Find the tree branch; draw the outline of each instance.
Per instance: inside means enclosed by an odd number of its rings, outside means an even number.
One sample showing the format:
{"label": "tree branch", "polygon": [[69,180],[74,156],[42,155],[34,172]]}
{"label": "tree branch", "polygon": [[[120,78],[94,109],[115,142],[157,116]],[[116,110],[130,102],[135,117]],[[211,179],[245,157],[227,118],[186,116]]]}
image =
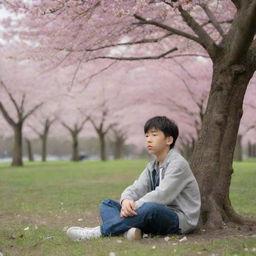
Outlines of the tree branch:
{"label": "tree branch", "polygon": [[2,80],[0,80],[0,83],[1,85],[4,89],[8,95],[11,101],[14,105],[18,115],[20,115],[20,109],[17,103],[12,95],[9,91],[6,86]]}
{"label": "tree branch", "polygon": [[172,33],[189,39],[194,41],[198,43],[200,43],[200,42],[199,38],[195,36],[190,34],[174,28],[161,23],[153,20],[148,20],[136,14],[133,16],[140,21],[140,24],[146,24],[153,25],[168,31]]}
{"label": "tree branch", "polygon": [[16,124],[12,118],[10,116],[4,107],[1,101],[0,102],[0,109],[5,119],[9,124],[9,126],[10,124],[13,128]]}
{"label": "tree branch", "polygon": [[25,93],[23,93],[22,96],[22,98],[19,110],[18,115],[19,113],[19,118],[22,119],[22,116],[24,112],[24,108],[26,97]]}
{"label": "tree branch", "polygon": [[214,15],[211,11],[206,4],[202,3],[204,4],[200,4],[200,5],[208,17],[210,21],[222,37],[224,36],[224,32],[219,23]]}
{"label": "tree branch", "polygon": [[171,53],[178,50],[179,49],[175,47],[168,51],[159,55],[155,56],[149,56],[133,57],[122,57],[106,56],[100,56],[90,59],[89,61],[97,59],[104,59],[121,60],[131,61],[144,60],[154,60],[162,58]]}
{"label": "tree branch", "polygon": [[87,116],[82,122],[80,125],[79,127],[78,125],[78,132],[80,133],[82,130],[85,124],[88,120]]}
{"label": "tree branch", "polygon": [[207,33],[196,21],[191,15],[180,6],[178,9],[183,19],[186,23],[198,36],[199,40],[198,40],[200,45],[207,50],[208,54],[213,58],[214,58],[216,54],[217,46],[214,41]]}
{"label": "tree branch", "polygon": [[84,85],[82,90],[81,91],[85,90],[90,83],[94,77],[95,77],[99,74],[102,73],[107,70],[112,66],[118,62],[116,61],[111,62],[110,64],[96,72],[97,73],[94,73],[88,77],[79,81],[80,83],[84,83],[86,80],[86,84]]}
{"label": "tree branch", "polygon": [[29,125],[27,126],[35,132],[33,133],[35,133],[40,137],[43,135],[36,129],[31,125]]}
{"label": "tree branch", "polygon": [[241,8],[241,0],[231,0],[238,10],[239,9]]}
{"label": "tree branch", "polygon": [[89,116],[87,116],[88,119],[91,123],[96,131],[99,132],[96,124],[93,119]]}
{"label": "tree branch", "polygon": [[67,125],[64,121],[61,121],[61,124],[72,134],[73,131],[71,127]]}
{"label": "tree branch", "polygon": [[200,57],[209,58],[209,56],[208,55],[194,54],[176,54],[178,55],[174,55],[167,57],[162,58],[165,59],[170,59],[178,57]]}
{"label": "tree branch", "polygon": [[229,32],[226,38],[225,43],[227,53],[227,57],[229,61],[229,65],[232,65],[236,63],[243,57],[245,53],[247,53],[250,47],[253,42],[253,39],[256,33],[256,1],[244,1],[242,8],[238,12],[233,22]]}
{"label": "tree branch", "polygon": [[89,48],[77,50],[75,50],[71,48],[55,48],[55,50],[63,51],[64,50],[68,52],[81,52],[85,51],[90,52],[96,51],[108,48],[122,46],[126,46],[142,44],[152,43],[156,43],[160,41],[169,36],[173,35],[173,33],[168,33],[161,37],[154,39],[146,39],[130,42],[123,43],[111,44],[102,46],[95,48]]}
{"label": "tree branch", "polygon": [[[224,20],[217,23],[220,24],[226,24],[224,23],[232,24],[233,20],[234,19],[227,19],[229,20]],[[212,20],[209,20],[201,24],[201,27],[203,27],[213,22],[210,21]]]}
{"label": "tree branch", "polygon": [[41,104],[38,104],[33,108],[29,111],[27,113],[22,119],[22,121],[24,121],[32,114],[39,108],[43,105],[43,103],[39,103]]}

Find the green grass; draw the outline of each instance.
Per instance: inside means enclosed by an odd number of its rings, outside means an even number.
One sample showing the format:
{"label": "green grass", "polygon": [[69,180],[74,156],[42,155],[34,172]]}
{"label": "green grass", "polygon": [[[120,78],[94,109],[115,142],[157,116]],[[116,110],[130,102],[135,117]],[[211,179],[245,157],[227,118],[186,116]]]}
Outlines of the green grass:
{"label": "green grass", "polygon": [[[96,162],[82,162],[78,163],[64,162],[34,163],[27,164],[22,168],[16,168],[10,167],[5,164],[0,165],[0,251],[4,256],[13,255],[25,256],[34,255],[57,256],[108,255],[113,251],[116,256],[123,255],[212,255],[256,255],[252,250],[256,247],[256,236],[235,236],[224,239],[216,237],[205,241],[204,236],[195,238],[188,236],[188,241],[181,243],[177,240],[181,237],[172,237],[168,242],[162,237],[156,237],[134,242],[130,242],[121,237],[115,237],[79,242],[72,242],[66,238],[63,228],[69,226],[92,226],[99,225],[98,205],[102,200],[107,198],[118,199],[123,189],[133,181],[145,166],[147,160],[124,160],[120,161]],[[256,216],[256,188],[255,184],[256,172],[256,162],[244,162],[234,164],[235,169],[231,189],[231,201],[238,212],[247,216]]]}

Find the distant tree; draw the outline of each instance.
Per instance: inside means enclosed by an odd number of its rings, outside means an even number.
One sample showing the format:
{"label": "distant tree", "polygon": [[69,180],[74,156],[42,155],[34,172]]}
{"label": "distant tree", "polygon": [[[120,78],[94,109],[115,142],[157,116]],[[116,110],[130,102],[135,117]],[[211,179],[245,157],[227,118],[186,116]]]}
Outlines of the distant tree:
{"label": "distant tree", "polygon": [[72,140],[72,156],[71,160],[74,161],[79,161],[79,142],[78,137],[82,130],[85,124],[88,119],[89,118],[86,118],[80,122],[74,123],[73,126],[67,124],[63,121],[61,121],[61,123],[69,132],[71,136]]}
{"label": "distant tree", "polygon": [[13,105],[17,116],[17,120],[11,117],[11,114],[0,100],[0,110],[7,123],[12,127],[14,134],[14,138],[12,166],[21,166],[23,165],[22,154],[22,130],[24,123],[29,116],[33,114],[36,110],[42,106],[42,102],[36,105],[29,110],[25,110],[25,104],[27,99],[25,94],[23,94],[20,101],[14,98],[13,94],[10,92],[6,86],[3,81],[0,81],[0,84],[8,96],[10,101]]}
{"label": "distant tree", "polygon": [[42,120],[38,122],[40,123],[42,128],[40,132],[37,128],[33,127],[35,126],[29,125],[29,126],[38,136],[40,138],[42,147],[41,148],[41,159],[43,162],[47,161],[47,141],[50,129],[50,128],[55,121],[57,119],[53,118],[51,119],[49,118],[44,119],[46,120]]}

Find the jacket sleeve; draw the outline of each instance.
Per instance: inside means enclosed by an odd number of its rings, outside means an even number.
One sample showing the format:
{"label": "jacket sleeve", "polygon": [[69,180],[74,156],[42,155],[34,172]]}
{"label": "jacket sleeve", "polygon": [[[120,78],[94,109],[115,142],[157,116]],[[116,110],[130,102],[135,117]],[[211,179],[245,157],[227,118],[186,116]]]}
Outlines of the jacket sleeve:
{"label": "jacket sleeve", "polygon": [[145,194],[145,195],[140,198],[135,202],[138,208],[139,207],[144,203],[147,202],[152,202],[160,204],[165,205],[171,204],[181,192],[184,188],[188,182],[190,182],[191,177],[188,165],[185,162],[176,164],[174,163],[169,165],[166,170],[165,175],[159,186],[154,190]]}
{"label": "jacket sleeve", "polygon": [[120,203],[125,199],[131,199],[135,201],[142,197],[147,193],[149,192],[150,184],[150,179],[148,174],[148,170],[149,169],[145,168],[136,181],[131,185],[126,188],[121,195],[120,202]]}

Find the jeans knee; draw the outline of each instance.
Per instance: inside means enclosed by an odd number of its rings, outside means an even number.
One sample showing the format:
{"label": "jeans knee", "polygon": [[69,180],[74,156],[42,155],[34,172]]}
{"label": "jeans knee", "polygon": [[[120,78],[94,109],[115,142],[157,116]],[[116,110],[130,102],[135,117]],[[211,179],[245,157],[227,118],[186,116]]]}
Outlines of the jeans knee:
{"label": "jeans knee", "polygon": [[115,206],[119,205],[118,201],[117,201],[110,199],[106,199],[104,200],[100,203],[100,207],[105,206]]}
{"label": "jeans knee", "polygon": [[111,204],[109,203],[113,200],[109,199],[106,199],[102,201],[101,204]]}
{"label": "jeans knee", "polygon": [[151,202],[147,202],[143,204],[138,210],[140,210],[142,212],[149,214],[157,214],[158,210],[160,205],[156,203]]}
{"label": "jeans knee", "polygon": [[110,205],[112,200],[110,199],[106,199],[102,201],[101,200],[100,207],[101,207],[105,205]]}

